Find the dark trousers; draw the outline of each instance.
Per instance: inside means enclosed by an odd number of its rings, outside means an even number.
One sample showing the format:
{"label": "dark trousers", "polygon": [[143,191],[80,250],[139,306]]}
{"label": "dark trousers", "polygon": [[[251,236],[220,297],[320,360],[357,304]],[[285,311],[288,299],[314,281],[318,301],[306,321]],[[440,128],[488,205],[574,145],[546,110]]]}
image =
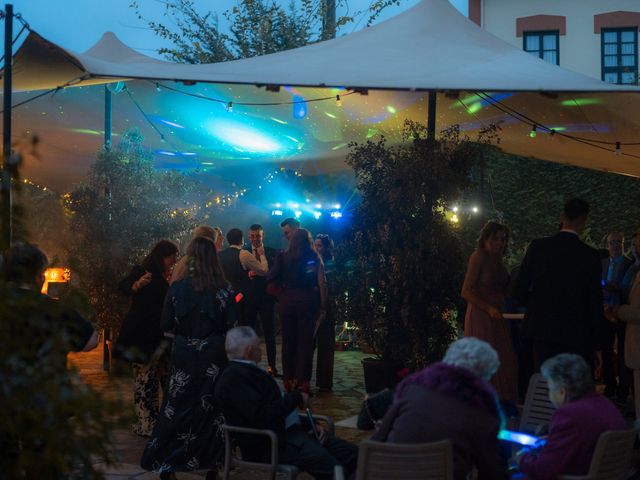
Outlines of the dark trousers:
{"label": "dark trousers", "polygon": [[[624,396],[628,395],[632,378],[632,371],[624,364],[624,347],[625,331],[626,325],[623,323],[614,324],[608,323],[606,329],[606,336],[603,342],[605,346],[602,351],[603,368],[603,380],[605,384],[605,394],[612,396],[616,393],[616,386],[619,395]],[[614,354],[614,345],[617,340],[617,359]],[[616,382],[616,376],[618,377]]]}
{"label": "dark trousers", "polygon": [[254,300],[250,300],[245,307],[243,325],[250,326],[255,330],[259,316],[265,340],[268,364],[272,368],[276,369],[276,346],[274,301],[270,298],[261,297]]}
{"label": "dark trousers", "polygon": [[279,305],[279,311],[282,333],[282,363],[284,380],[310,381],[312,370],[315,322],[319,311],[308,301],[281,298]]}
{"label": "dark trousers", "polygon": [[532,348],[534,367],[534,372],[539,372],[541,366],[544,361],[561,353],[572,353],[580,355],[584,358],[592,370],[594,369],[595,351],[593,350],[552,342],[545,342],[533,340],[532,343]]}
{"label": "dark trousers", "polygon": [[292,464],[304,471],[309,473],[317,479],[332,479],[335,466],[342,465],[345,471],[345,479],[355,470],[357,465],[358,447],[346,441],[329,434],[323,446],[316,439],[298,427],[293,427],[284,433],[279,448],[279,462],[285,464]]}
{"label": "dark trousers", "polygon": [[333,384],[334,362],[335,328],[333,320],[327,311],[327,318],[320,325],[316,334],[316,345],[317,349],[316,364],[316,386],[321,389],[331,390]]}

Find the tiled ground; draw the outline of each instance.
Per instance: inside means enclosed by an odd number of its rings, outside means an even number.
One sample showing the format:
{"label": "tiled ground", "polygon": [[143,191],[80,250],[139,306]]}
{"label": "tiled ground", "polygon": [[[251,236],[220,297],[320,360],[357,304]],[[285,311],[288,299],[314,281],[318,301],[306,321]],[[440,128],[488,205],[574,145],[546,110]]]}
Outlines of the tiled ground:
{"label": "tiled ground", "polygon": [[[317,393],[313,400],[314,411],[319,414],[327,415],[338,421],[357,414],[365,393],[361,359],[371,355],[355,351],[336,352],[334,384],[333,392]],[[102,370],[103,351],[100,347],[92,352],[72,355],[70,360],[80,371],[82,378],[99,390],[111,395],[117,396],[132,404],[132,383],[130,379],[118,380]],[[115,445],[121,463],[117,466],[104,468],[106,480],[143,479],[157,479],[157,475],[145,471],[138,466],[140,457],[146,443],[146,440],[126,430],[118,430]],[[361,432],[356,429],[336,427],[336,435],[356,443],[369,436],[368,432]],[[231,477],[238,480],[266,478],[265,474],[253,472],[234,472]],[[193,474],[183,473],[176,474],[180,480],[197,479],[204,477],[205,472],[197,472]],[[303,474],[298,478],[305,479],[312,478]]]}

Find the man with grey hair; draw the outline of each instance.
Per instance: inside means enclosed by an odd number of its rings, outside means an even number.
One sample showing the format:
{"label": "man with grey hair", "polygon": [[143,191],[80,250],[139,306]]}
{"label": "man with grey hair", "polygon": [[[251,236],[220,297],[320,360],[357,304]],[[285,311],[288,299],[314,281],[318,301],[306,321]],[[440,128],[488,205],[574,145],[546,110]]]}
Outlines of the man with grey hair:
{"label": "man with grey hair", "polygon": [[[265,371],[258,366],[262,356],[260,341],[253,329],[244,325],[227,331],[225,344],[229,365],[222,375],[216,388],[216,393],[228,424],[236,426],[272,430],[278,435],[279,462],[294,465],[318,479],[331,479],[336,465],[343,465],[347,474],[355,470],[357,459],[357,446],[333,436],[318,426],[318,438],[312,437],[302,425],[297,410],[309,405],[309,397],[304,393],[296,391],[289,393],[283,393],[274,379]],[[270,457],[270,443],[266,438],[259,436],[237,436],[238,444],[245,459],[259,461],[268,461]]]}
{"label": "man with grey hair", "polygon": [[590,367],[581,355],[564,353],[546,360],[541,367],[541,371],[549,385],[549,399],[558,408],[552,417],[546,446],[537,454],[523,452],[519,460],[520,470],[531,478],[556,478],[560,475],[586,475],[599,437],[604,431],[626,429],[626,423],[620,412],[610,400],[596,393]]}

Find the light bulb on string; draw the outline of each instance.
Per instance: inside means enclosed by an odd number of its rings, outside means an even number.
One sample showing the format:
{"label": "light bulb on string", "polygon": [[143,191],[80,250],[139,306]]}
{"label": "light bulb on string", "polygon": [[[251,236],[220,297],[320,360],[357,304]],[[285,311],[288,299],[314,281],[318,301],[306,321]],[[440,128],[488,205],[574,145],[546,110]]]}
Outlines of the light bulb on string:
{"label": "light bulb on string", "polygon": [[159,84],[160,83],[156,83],[156,90],[157,92],[161,92],[161,88]]}
{"label": "light bulb on string", "polygon": [[535,138],[537,135],[537,125],[533,124],[531,130],[529,133],[530,138]]}
{"label": "light bulb on string", "polygon": [[616,142],[615,145],[615,154],[616,156],[620,156],[622,152],[621,149],[621,142]]}
{"label": "light bulb on string", "polygon": [[233,109],[233,102],[231,101],[229,101],[227,107],[227,111],[230,113],[232,113]]}
{"label": "light bulb on string", "polygon": [[554,136],[556,132],[556,130],[555,129],[551,129],[550,132],[550,136]]}
{"label": "light bulb on string", "polygon": [[336,104],[338,107],[342,107],[342,101],[340,97],[340,95],[336,95]]}

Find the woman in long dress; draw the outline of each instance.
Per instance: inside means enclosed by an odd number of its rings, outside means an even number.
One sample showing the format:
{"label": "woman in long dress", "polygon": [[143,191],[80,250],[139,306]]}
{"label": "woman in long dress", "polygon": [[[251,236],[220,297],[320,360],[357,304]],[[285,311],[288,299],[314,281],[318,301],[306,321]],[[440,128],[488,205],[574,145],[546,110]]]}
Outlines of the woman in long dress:
{"label": "woman in long dress", "polygon": [[312,372],[314,337],[317,326],[326,317],[327,297],[327,288],[323,261],[314,249],[310,233],[305,229],[298,229],[291,236],[288,250],[278,255],[269,273],[268,282],[280,284],[282,291],[278,297],[278,311],[282,326],[282,350],[283,382],[286,390],[291,391],[297,389],[310,394],[310,381]]}
{"label": "woman in long dress", "polygon": [[508,242],[508,230],[506,226],[494,221],[489,221],[481,230],[477,248],[470,257],[461,295],[468,302],[464,327],[464,335],[478,338],[487,342],[499,353],[500,367],[491,380],[501,400],[517,403],[518,393],[517,360],[507,321],[502,316],[506,291],[509,281],[509,275],[503,263],[503,258]]}
{"label": "woman in long dress", "polygon": [[156,426],[142,456],[141,465],[146,469],[159,472],[164,479],[176,478],[173,472],[211,469],[208,478],[215,478],[215,469],[223,454],[224,442],[222,427],[224,419],[214,395],[215,385],[227,362],[224,345],[226,331],[234,322],[233,309],[234,297],[219,265],[214,242],[208,238],[195,237],[187,248],[189,276],[172,284],[166,298],[162,316],[162,326],[165,332],[175,335],[167,390]]}

